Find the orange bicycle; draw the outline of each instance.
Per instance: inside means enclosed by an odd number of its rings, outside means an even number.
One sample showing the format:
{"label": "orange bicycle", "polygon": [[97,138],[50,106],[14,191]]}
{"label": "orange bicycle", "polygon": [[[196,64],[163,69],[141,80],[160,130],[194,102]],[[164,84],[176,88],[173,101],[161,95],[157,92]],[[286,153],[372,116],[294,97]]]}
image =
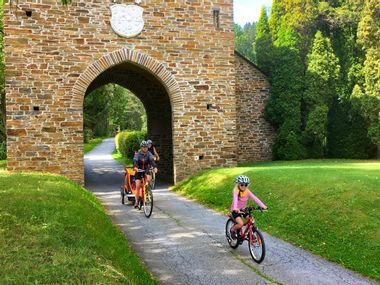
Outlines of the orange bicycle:
{"label": "orange bicycle", "polygon": [[[150,186],[147,182],[146,175],[143,175],[142,179],[138,204],[138,208],[140,211],[142,207],[145,215],[148,219],[151,216],[153,208],[153,194]],[[124,179],[124,184],[121,188],[121,200],[122,204],[125,204],[125,196],[130,202],[135,200],[136,189],[135,176],[135,171],[131,169],[126,168]],[[146,170],[138,169],[138,172],[146,174]]]}

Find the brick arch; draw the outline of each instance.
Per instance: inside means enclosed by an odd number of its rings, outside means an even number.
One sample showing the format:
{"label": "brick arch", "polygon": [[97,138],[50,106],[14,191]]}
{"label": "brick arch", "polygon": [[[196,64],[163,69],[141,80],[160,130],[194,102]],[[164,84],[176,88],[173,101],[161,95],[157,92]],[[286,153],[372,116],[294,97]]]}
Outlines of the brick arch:
{"label": "brick arch", "polygon": [[74,98],[79,98],[83,99],[90,84],[102,73],[112,67],[125,62],[130,62],[131,64],[135,64],[151,73],[153,75],[160,81],[168,93],[173,113],[183,110],[183,99],[180,91],[180,87],[174,77],[166,68],[163,64],[148,55],[132,49],[124,48],[105,55],[90,65],[80,76],[76,81],[73,87],[72,92]]}

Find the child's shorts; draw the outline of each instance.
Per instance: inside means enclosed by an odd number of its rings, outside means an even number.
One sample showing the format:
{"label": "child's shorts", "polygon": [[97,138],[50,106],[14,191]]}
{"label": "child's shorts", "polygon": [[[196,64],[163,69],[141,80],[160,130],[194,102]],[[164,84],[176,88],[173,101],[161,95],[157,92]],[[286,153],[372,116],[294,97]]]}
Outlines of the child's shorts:
{"label": "child's shorts", "polygon": [[234,219],[236,220],[237,217],[243,218],[243,214],[242,213],[232,212],[231,214]]}

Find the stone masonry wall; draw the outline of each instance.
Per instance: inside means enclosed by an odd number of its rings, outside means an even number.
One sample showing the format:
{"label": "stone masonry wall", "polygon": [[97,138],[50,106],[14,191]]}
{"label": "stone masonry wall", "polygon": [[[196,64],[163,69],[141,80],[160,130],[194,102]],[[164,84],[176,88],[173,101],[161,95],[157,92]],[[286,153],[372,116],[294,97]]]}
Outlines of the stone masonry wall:
{"label": "stone masonry wall", "polygon": [[238,163],[242,163],[264,161],[272,160],[272,148],[275,137],[275,131],[268,122],[264,119],[264,109],[267,101],[270,95],[270,85],[264,74],[257,69],[253,64],[237,53],[235,53],[236,81],[237,113],[237,128],[239,140],[238,149]]}
{"label": "stone masonry wall", "polygon": [[[60,173],[83,184],[83,99],[87,88],[97,76],[111,67],[124,61],[141,66],[160,80],[170,99],[172,115],[172,131],[174,182],[202,169],[215,166],[232,166],[237,164],[236,145],[237,139],[236,120],[235,76],[232,11],[232,0],[199,1],[161,0],[143,0],[145,27],[140,35],[129,40],[118,36],[110,28],[110,13],[109,6],[115,2],[94,0],[74,0],[72,5],[63,8],[58,1],[47,0],[21,1],[17,7],[6,2],[4,7],[8,151],[8,170],[21,170],[45,171]],[[213,27],[213,8],[220,9],[220,28]],[[116,1],[117,3],[132,4],[132,1]],[[33,12],[29,18],[26,14],[27,10]],[[211,104],[212,108],[206,109],[207,104]]]}

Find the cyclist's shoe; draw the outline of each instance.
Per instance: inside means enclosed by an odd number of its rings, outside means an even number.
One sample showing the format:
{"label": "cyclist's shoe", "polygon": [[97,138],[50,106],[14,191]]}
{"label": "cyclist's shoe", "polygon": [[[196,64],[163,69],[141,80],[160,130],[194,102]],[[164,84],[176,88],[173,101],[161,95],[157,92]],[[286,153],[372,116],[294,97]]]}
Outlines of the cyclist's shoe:
{"label": "cyclist's shoe", "polygon": [[231,239],[236,240],[237,238],[237,234],[235,230],[234,232],[231,228],[230,231],[230,235]]}

